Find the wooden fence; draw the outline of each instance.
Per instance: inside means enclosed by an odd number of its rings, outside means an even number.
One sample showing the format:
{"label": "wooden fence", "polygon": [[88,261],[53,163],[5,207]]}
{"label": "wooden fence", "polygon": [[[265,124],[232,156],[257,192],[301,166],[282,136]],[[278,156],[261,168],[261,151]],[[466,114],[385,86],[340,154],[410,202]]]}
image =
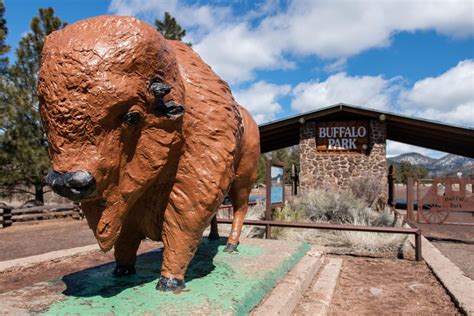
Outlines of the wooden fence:
{"label": "wooden fence", "polygon": [[40,221],[50,219],[64,218],[65,217],[70,216],[74,218],[83,218],[82,212],[78,205],[70,204],[54,204],[56,205],[51,205],[23,208],[11,208],[4,206],[0,207],[0,228],[4,228],[12,225],[15,223],[36,221]]}

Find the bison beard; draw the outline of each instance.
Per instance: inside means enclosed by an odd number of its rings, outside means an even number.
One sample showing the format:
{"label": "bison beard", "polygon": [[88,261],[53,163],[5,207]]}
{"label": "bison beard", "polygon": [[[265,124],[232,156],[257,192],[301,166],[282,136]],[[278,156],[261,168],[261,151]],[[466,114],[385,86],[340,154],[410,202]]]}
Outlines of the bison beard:
{"label": "bison beard", "polygon": [[38,89],[42,122],[48,136],[50,156],[53,168],[47,179],[56,192],[81,203],[88,222],[103,250],[107,251],[114,247],[117,265],[113,275],[122,276],[135,273],[136,252],[142,239],[162,240],[164,244],[163,264],[157,290],[175,290],[184,287],[184,275],[205,229],[209,224],[226,194],[230,196],[234,210],[234,218],[226,249],[229,253],[236,249],[247,208],[248,196],[256,178],[256,167],[259,154],[259,138],[257,126],[247,111],[235,102],[228,86],[187,46],[180,42],[166,40],[150,26],[131,17],[102,16],[80,21],[48,36],[43,49]]}

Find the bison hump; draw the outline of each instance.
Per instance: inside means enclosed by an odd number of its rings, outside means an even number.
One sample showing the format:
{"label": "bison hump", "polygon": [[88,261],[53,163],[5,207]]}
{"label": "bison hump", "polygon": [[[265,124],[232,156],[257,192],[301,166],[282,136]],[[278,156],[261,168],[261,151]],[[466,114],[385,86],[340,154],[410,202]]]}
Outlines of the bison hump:
{"label": "bison hump", "polygon": [[169,41],[175,52],[180,74],[185,86],[185,113],[183,123],[183,134],[185,142],[184,151],[179,164],[176,184],[170,197],[177,208],[185,207],[190,203],[198,207],[212,208],[217,207],[230,185],[235,175],[234,166],[239,153],[243,132],[243,124],[239,106],[234,99],[227,83],[217,76],[212,70],[189,46],[177,41]]}

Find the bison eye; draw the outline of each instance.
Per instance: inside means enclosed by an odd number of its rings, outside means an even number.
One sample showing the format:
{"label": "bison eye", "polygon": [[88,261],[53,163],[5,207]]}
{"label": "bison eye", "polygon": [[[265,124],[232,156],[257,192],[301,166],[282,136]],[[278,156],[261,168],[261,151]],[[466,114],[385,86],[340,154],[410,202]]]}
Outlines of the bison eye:
{"label": "bison eye", "polygon": [[130,126],[133,126],[138,124],[141,116],[139,112],[132,112],[125,114],[122,119],[124,123],[125,123]]}

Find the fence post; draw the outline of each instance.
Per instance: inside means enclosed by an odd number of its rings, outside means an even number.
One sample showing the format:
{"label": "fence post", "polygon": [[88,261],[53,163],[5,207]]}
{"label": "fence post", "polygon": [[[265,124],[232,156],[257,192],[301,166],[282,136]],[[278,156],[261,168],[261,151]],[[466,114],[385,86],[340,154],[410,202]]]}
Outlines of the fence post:
{"label": "fence post", "polygon": [[[271,197],[271,160],[267,160],[266,163],[266,197],[265,220],[269,221],[272,220],[272,216]],[[265,235],[267,240],[271,238],[271,229],[270,225],[266,224],[266,231]]]}
{"label": "fence post", "polygon": [[297,167],[293,164],[292,165],[291,173],[292,187],[292,195],[295,196],[296,196],[298,192],[299,178]]}
{"label": "fence post", "polygon": [[394,169],[393,165],[390,165],[388,172],[388,177],[387,175],[388,181],[388,200],[387,202],[390,207],[395,205],[394,198]]}
{"label": "fence post", "polygon": [[415,257],[416,261],[421,261],[422,259],[422,235],[420,230],[419,229],[415,235]]}
{"label": "fence post", "polygon": [[410,220],[414,220],[414,180],[412,177],[408,177],[410,178],[407,178],[407,186],[406,188],[407,192],[406,196],[407,210],[407,219]]}

